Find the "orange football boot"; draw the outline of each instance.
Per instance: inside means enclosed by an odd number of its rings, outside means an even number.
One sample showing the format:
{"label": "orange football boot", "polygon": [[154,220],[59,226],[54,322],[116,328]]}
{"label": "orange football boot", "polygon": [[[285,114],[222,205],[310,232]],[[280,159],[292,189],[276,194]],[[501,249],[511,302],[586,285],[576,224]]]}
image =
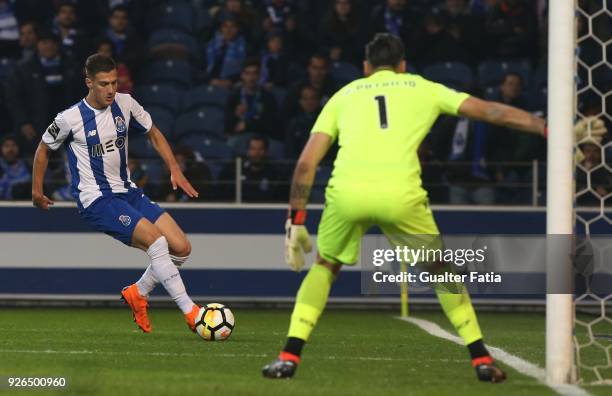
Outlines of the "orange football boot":
{"label": "orange football boot", "polygon": [[121,290],[122,300],[130,306],[133,314],[134,321],[143,332],[150,333],[152,329],[147,313],[148,302],[146,297],[140,295],[139,291],[135,283]]}
{"label": "orange football boot", "polygon": [[191,330],[191,331],[195,332],[196,319],[200,309],[200,307],[196,305],[193,305],[192,310],[188,313],[183,316],[185,316],[185,320],[188,326]]}

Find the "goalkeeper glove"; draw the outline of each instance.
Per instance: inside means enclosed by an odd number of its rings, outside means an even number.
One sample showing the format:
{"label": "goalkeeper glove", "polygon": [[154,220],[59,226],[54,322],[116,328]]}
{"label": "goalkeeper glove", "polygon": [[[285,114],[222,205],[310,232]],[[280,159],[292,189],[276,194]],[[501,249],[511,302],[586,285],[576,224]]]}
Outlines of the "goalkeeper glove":
{"label": "goalkeeper glove", "polygon": [[577,146],[575,153],[575,161],[578,163],[582,162],[584,158],[580,145],[586,143],[591,143],[600,145],[605,135],[608,131],[603,121],[599,118],[595,116],[587,116],[589,117],[581,118],[574,126],[574,130]]}
{"label": "goalkeeper glove", "polygon": [[297,272],[301,271],[304,265],[304,253],[310,253],[312,249],[312,246],[308,232],[304,224],[306,216],[306,210],[291,210],[290,217],[287,219],[285,227],[286,231],[285,244],[285,261],[293,270]]}

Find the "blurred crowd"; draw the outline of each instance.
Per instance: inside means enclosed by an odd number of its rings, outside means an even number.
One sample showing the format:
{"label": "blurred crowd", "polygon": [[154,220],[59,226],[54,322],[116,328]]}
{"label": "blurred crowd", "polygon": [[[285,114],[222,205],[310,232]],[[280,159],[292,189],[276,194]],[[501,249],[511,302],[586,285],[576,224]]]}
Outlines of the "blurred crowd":
{"label": "blurred crowd", "polygon": [[[82,70],[85,57],[96,52],[113,56],[118,62],[119,92],[130,93],[143,104],[174,147],[179,162],[204,201],[235,201],[237,193],[244,202],[276,202],[286,200],[293,163],[297,158],[323,105],[341,86],[361,76],[365,44],[376,32],[390,32],[403,38],[409,70],[459,90],[545,115],[547,84],[547,0],[51,0],[0,0],[0,82],[3,87],[0,97],[0,199],[28,199],[31,161],[41,135],[58,112],[72,105],[86,94]],[[424,183],[434,203],[469,204],[531,204],[534,200],[533,185],[536,177],[541,191],[544,184],[545,139],[460,118],[441,117],[420,149]],[[580,115],[594,117],[609,128],[612,103],[603,96],[612,90],[612,79],[609,62],[611,46],[602,45],[612,38],[611,16],[612,0],[579,1],[578,21],[579,46],[577,78]],[[168,173],[145,138],[130,138],[131,178],[156,200],[183,201],[188,198],[168,188]],[[603,164],[612,163],[612,148],[608,147],[609,135],[583,144],[576,188],[590,190],[581,203],[596,204],[612,189],[611,173]],[[68,184],[70,174],[61,151],[54,156],[45,186],[54,199],[71,199]],[[319,201],[337,149],[333,148],[316,177],[320,189],[312,193]]]}

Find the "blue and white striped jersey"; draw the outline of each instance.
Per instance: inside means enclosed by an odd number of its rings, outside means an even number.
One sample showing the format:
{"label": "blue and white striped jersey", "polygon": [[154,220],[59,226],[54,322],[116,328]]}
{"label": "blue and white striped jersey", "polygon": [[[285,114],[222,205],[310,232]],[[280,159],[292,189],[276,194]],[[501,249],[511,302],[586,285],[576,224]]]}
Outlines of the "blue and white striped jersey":
{"label": "blue and white striped jersey", "polygon": [[63,144],[66,148],[67,156],[70,167],[72,193],[80,208],[86,208],[99,197],[114,193],[126,193],[130,187],[137,187],[130,180],[130,174],[127,164],[128,140],[128,128],[139,133],[148,133],[152,126],[151,118],[141,105],[128,94],[117,93],[114,102],[103,110],[94,109],[83,99],[77,104],[58,114],[53,123],[47,128],[42,137],[43,142],[52,150],[57,150]]}

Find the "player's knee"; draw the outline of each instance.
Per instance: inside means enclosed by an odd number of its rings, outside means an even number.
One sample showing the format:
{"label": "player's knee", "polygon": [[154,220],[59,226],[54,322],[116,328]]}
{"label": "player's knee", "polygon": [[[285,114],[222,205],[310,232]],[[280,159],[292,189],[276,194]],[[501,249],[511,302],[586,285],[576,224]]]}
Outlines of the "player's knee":
{"label": "player's knee", "polygon": [[338,274],[342,267],[342,264],[332,263],[329,262],[322,258],[322,257],[318,256],[317,259],[316,263],[317,265],[321,265],[325,267],[331,271],[334,276]]}
{"label": "player's knee", "polygon": [[192,247],[190,241],[186,238],[182,240],[173,247],[173,254],[177,256],[183,257],[187,257],[190,256]]}

